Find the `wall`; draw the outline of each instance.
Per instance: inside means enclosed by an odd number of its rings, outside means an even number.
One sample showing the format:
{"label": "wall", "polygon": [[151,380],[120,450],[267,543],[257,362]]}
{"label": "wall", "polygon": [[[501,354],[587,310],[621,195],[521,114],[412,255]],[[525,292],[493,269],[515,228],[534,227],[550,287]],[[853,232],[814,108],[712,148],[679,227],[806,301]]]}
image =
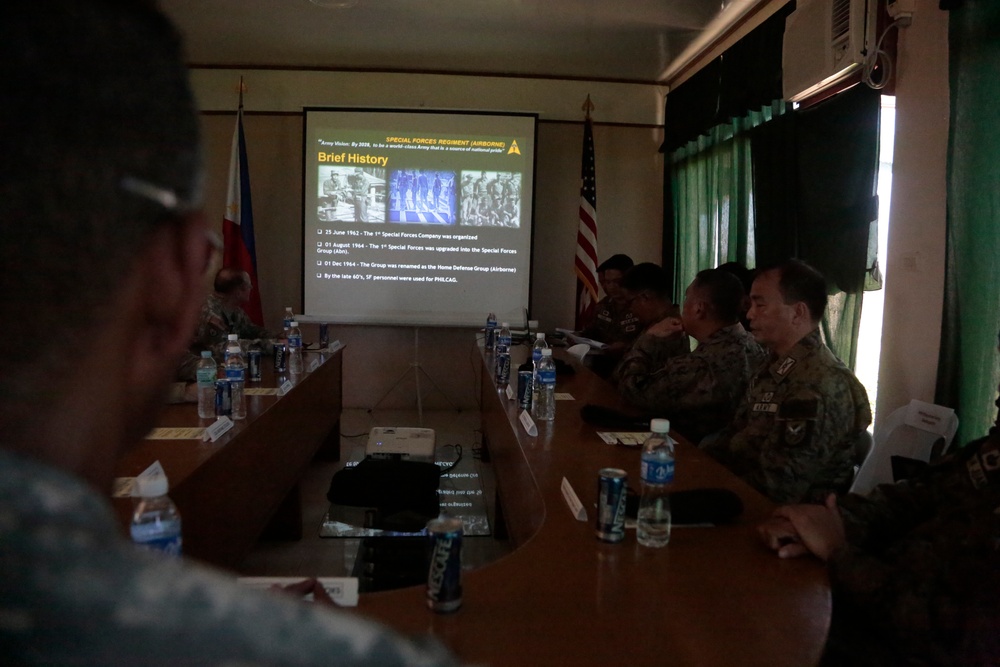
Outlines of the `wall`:
{"label": "wall", "polygon": [[887,253],[884,314],[877,405],[877,421],[914,398],[933,403],[939,351],[944,282],[947,154],[949,124],[948,39],[948,13],[939,10],[937,0],[917,0],[912,25],[900,32],[896,73],[896,129],[892,197]]}
{"label": "wall", "polygon": [[[222,219],[239,78],[243,76],[247,86],[244,103],[261,295],[267,326],[277,327],[285,305],[301,311],[302,177],[302,106],[461,109],[539,113],[531,314],[544,330],[572,326],[575,292],[573,265],[578,217],[583,102],[589,93],[594,104],[600,258],[624,251],[638,261],[659,261],[662,237],[662,156],[657,152],[662,139],[663,88],[658,86],[544,79],[315,71],[194,69],[191,76],[203,115],[206,173],[205,196],[207,214]],[[472,330],[402,327],[335,326],[330,335],[348,345],[345,358],[345,407],[416,408],[418,379],[422,408],[475,407],[477,394]],[[306,340],[316,336],[306,327]]]}

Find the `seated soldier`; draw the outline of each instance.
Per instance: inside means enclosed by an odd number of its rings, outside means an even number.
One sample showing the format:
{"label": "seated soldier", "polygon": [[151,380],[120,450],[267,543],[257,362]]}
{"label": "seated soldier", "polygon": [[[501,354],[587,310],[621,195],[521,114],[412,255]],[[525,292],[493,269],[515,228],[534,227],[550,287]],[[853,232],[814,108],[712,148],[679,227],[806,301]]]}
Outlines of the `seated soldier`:
{"label": "seated soldier", "polygon": [[[767,355],[739,322],[740,308],[744,295],[742,285],[734,276],[718,269],[700,271],[686,290],[680,321],[670,318],[645,330],[624,358],[617,372],[619,391],[627,400],[647,414],[670,418],[673,428],[695,443],[730,423],[746,391],[749,379]],[[688,334],[699,343],[692,353],[672,346],[665,358],[658,354],[659,344],[680,332]]]}
{"label": "seated soldier", "polygon": [[851,493],[838,502],[831,493],[824,505],[792,505],[779,508],[759,529],[762,539],[784,559],[812,553],[828,564],[833,592],[833,620],[822,664],[866,667],[905,665],[1000,665],[1000,550],[1000,413],[989,435],[928,466],[915,477],[895,484],[879,485],[866,497]]}
{"label": "seated soldier", "polygon": [[634,266],[633,261],[628,255],[616,254],[604,261],[597,269],[598,280],[606,295],[597,303],[593,321],[581,332],[582,336],[604,343],[609,346],[607,352],[620,358],[621,354],[630,347],[632,343],[639,335],[641,328],[638,321],[627,306],[621,284],[625,274]]}
{"label": "seated soldier", "polygon": [[269,339],[275,337],[268,330],[253,323],[242,308],[243,304],[248,302],[253,288],[250,277],[246,272],[236,268],[222,268],[217,272],[214,282],[214,293],[209,294],[200,314],[197,331],[191,350],[196,357],[201,350],[211,350],[218,361],[223,360],[223,352],[228,334],[237,334],[240,339]]}
{"label": "seated soldier", "polygon": [[827,304],[826,282],[820,273],[801,261],[792,260],[758,273],[751,290],[751,306],[748,313],[754,338],[769,350],[770,360],[759,368],[731,424],[719,434],[705,439],[700,446],[754,487],[778,503],[822,500],[829,492],[846,493],[852,478],[855,444],[872,419],[866,391],[851,371],[822,342],[818,328]]}

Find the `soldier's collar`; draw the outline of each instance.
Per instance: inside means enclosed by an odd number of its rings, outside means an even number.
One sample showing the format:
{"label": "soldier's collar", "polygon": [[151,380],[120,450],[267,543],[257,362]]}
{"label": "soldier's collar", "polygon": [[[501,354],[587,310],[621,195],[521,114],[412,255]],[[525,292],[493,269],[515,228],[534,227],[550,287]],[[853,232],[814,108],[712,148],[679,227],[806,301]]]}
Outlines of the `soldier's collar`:
{"label": "soldier's collar", "polygon": [[818,330],[814,330],[798,341],[787,354],[775,357],[768,367],[768,371],[775,382],[781,382],[790,375],[801,359],[806,356],[814,349],[822,344]]}

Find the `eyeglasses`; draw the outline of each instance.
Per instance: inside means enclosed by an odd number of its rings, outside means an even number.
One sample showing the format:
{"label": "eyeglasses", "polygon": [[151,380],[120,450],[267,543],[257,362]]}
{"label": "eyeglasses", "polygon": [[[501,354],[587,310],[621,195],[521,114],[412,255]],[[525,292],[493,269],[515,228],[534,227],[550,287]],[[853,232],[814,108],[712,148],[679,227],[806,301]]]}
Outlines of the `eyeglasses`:
{"label": "eyeglasses", "polygon": [[121,189],[129,193],[158,204],[169,212],[180,215],[196,210],[198,207],[195,203],[182,200],[174,191],[132,176],[126,176],[121,179],[120,184]]}
{"label": "eyeglasses", "polygon": [[[129,193],[160,205],[165,210],[175,215],[181,215],[195,211],[199,208],[197,204],[183,200],[172,190],[154,184],[132,176],[124,176],[120,182],[121,189]],[[205,262],[207,271],[210,266],[215,253],[221,253],[224,248],[223,241],[216,230],[206,229],[204,233],[209,247]]]}

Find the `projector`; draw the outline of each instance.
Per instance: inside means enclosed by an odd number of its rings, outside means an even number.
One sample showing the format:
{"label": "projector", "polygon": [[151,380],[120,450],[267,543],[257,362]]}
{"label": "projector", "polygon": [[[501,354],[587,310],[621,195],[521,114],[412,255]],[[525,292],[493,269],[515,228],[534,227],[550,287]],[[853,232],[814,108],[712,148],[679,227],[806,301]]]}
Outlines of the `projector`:
{"label": "projector", "polygon": [[377,459],[401,459],[434,461],[435,447],[435,433],[433,429],[410,427],[375,427],[370,432],[365,452],[366,457]]}

